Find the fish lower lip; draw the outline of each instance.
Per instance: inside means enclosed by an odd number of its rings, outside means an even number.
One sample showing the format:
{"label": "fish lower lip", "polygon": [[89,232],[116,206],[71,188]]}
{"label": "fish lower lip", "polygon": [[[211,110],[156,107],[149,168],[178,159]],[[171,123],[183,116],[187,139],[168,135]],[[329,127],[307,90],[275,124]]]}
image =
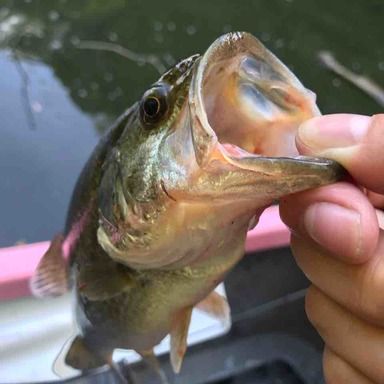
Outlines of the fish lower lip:
{"label": "fish lower lip", "polygon": [[283,161],[290,162],[298,164],[300,163],[307,164],[311,164],[322,165],[326,166],[330,165],[339,164],[334,161],[326,158],[321,158],[305,156],[296,156],[294,157],[264,157],[262,158],[269,159],[279,159]]}
{"label": "fish lower lip", "polygon": [[257,172],[276,177],[288,177],[317,176],[336,180],[341,178],[346,172],[344,168],[340,164],[335,161],[330,159],[304,156],[286,157],[271,157],[251,154],[244,151],[242,153],[234,156],[225,154],[224,155],[229,163],[238,168],[251,171]]}

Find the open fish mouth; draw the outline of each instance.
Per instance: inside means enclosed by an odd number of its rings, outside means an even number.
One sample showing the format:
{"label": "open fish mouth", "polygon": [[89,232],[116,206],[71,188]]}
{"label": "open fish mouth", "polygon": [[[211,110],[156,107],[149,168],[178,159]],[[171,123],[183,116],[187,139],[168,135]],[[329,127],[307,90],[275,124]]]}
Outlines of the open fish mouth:
{"label": "open fish mouth", "polygon": [[299,125],[304,121],[320,114],[315,102],[315,95],[304,87],[287,67],[250,34],[237,32],[224,35],[212,44],[202,58],[196,71],[190,91],[190,104],[195,123],[193,127],[193,137],[197,161],[203,166],[219,155],[235,167],[277,175],[286,174],[317,173],[336,165],[330,160],[299,156],[295,144],[295,134]]}

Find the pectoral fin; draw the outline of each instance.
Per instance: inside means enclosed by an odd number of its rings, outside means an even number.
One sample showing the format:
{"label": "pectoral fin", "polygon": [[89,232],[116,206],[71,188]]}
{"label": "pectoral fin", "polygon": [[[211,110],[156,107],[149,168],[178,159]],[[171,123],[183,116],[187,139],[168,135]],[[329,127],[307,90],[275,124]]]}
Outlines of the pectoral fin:
{"label": "pectoral fin", "polygon": [[188,331],[190,323],[192,311],[193,307],[189,307],[179,312],[176,316],[175,316],[170,334],[171,340],[171,350],[170,355],[172,367],[175,373],[179,373],[183,359],[185,353],[187,348],[187,339]]}
{"label": "pectoral fin", "polygon": [[59,296],[68,291],[68,276],[66,263],[62,253],[62,245],[65,238],[60,234],[55,236],[51,243],[49,248],[40,261],[34,275],[31,279],[30,284],[30,289],[34,296],[39,297],[54,297]]}
{"label": "pectoral fin", "polygon": [[90,265],[81,269],[78,275],[77,282],[78,291],[88,299],[92,301],[103,300],[111,298],[132,288],[134,283],[128,271],[115,263],[105,266]]}
{"label": "pectoral fin", "polygon": [[230,326],[230,308],[228,304],[227,299],[223,296],[214,291],[212,291],[207,297],[196,305],[197,309],[215,318],[219,319],[224,326]]}

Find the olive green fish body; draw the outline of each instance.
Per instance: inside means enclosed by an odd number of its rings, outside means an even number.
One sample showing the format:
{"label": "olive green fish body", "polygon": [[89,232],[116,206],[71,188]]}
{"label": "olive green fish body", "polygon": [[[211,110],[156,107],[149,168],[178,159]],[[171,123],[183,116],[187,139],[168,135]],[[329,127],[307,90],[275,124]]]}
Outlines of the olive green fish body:
{"label": "olive green fish body", "polygon": [[[175,372],[179,371],[185,350],[192,309],[197,308],[228,323],[230,310],[225,299],[213,291],[231,269],[242,258],[247,230],[256,223],[263,209],[282,196],[336,181],[343,174],[340,166],[331,160],[299,157],[295,145],[295,133],[300,123],[319,114],[314,97],[285,66],[254,37],[246,33],[230,33],[216,40],[202,57],[195,55],[182,61],[167,72],[145,92],[141,100],[130,108],[101,140],[81,174],[73,195],[64,238],[56,237],[39,266],[31,287],[37,295],[61,294],[69,283],[75,294],[75,312],[79,333],[67,352],[65,363],[80,369],[92,368],[110,361],[115,348],[133,349],[145,356],[169,333],[171,342],[171,361]],[[68,279],[64,271],[64,257],[69,257]]]}

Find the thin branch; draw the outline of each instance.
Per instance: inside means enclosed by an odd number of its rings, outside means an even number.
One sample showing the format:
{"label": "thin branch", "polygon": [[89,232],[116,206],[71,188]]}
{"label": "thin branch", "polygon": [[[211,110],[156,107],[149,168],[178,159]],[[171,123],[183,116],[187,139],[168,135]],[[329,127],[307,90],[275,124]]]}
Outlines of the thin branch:
{"label": "thin branch", "polygon": [[357,74],[348,69],[338,62],[330,51],[319,51],[318,56],[323,65],[330,70],[348,81],[364,92],[376,101],[379,105],[384,107],[384,89],[372,80],[367,77]]}
{"label": "thin branch", "polygon": [[150,54],[143,54],[137,53],[118,44],[107,42],[99,41],[83,40],[76,44],[76,47],[80,49],[98,50],[103,51],[107,51],[115,53],[132,61],[138,64],[147,64],[152,65],[161,75],[166,69],[166,68],[162,61],[156,55]]}
{"label": "thin branch", "polygon": [[30,99],[29,86],[30,82],[28,74],[21,63],[19,56],[16,50],[14,48],[12,51],[12,55],[15,65],[16,69],[20,75],[21,81],[21,95],[28,124],[31,130],[35,130],[37,125],[34,114],[32,108]]}

